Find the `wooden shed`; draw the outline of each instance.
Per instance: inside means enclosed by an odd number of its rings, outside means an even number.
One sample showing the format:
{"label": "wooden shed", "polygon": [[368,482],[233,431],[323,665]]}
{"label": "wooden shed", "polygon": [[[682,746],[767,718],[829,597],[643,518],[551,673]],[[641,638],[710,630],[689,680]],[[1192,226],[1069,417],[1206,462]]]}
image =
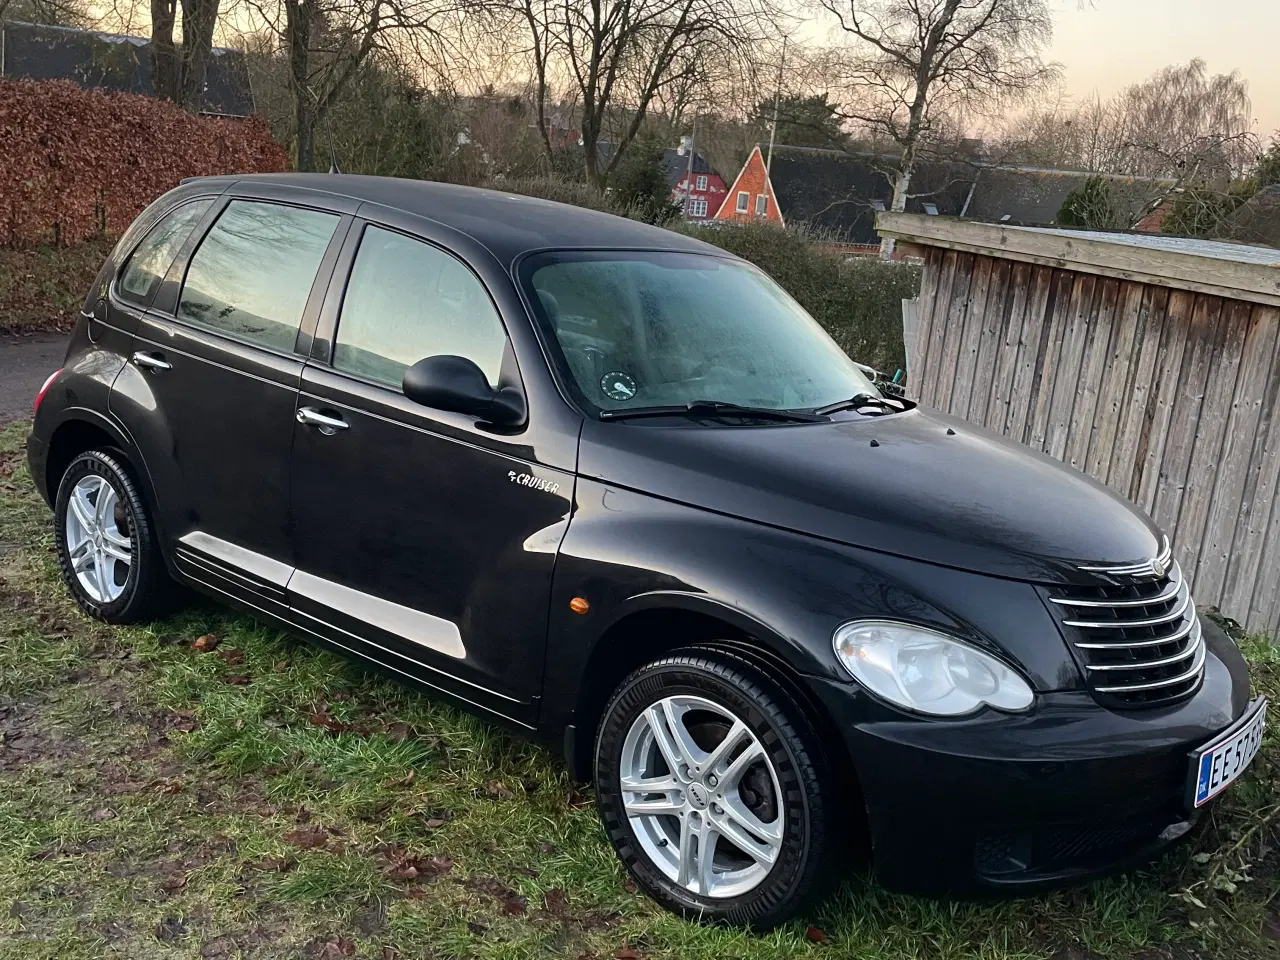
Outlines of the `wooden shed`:
{"label": "wooden shed", "polygon": [[1173,540],[1176,558],[1191,581],[1197,604],[1217,606],[1252,630],[1280,633],[1280,510],[1272,509],[1280,482],[1280,343],[1280,249],[1148,235],[1115,234],[970,222],[911,214],[880,214],[878,229],[925,262],[914,343],[909,344],[909,391],[923,403],[1003,433],[1089,473],[1149,512]]}

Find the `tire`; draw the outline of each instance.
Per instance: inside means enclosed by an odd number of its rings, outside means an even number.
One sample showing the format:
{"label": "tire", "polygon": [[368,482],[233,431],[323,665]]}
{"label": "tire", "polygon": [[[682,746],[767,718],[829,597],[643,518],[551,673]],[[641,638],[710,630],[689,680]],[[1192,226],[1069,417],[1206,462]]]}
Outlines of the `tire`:
{"label": "tire", "polygon": [[[597,804],[607,833],[622,863],[639,885],[662,906],[687,918],[766,930],[795,916],[826,893],[837,872],[829,859],[837,844],[831,823],[832,779],[822,766],[814,731],[789,697],[746,662],[720,651],[684,650],[638,669],[622,682],[605,709],[597,735],[595,761]],[[697,841],[715,834],[709,877],[703,871]],[[659,743],[655,722],[671,734],[673,717],[689,739]],[[671,778],[670,749],[680,762],[692,757],[694,765]],[[662,790],[623,791],[623,774],[636,781]],[[681,840],[687,839],[689,856],[681,856]]]}
{"label": "tire", "polygon": [[[77,603],[88,615],[112,624],[126,624],[160,617],[171,610],[176,592],[165,568],[153,522],[120,453],[114,450],[90,450],[74,458],[60,480],[55,501],[55,531],[57,552],[62,575]],[[98,506],[106,506],[108,517],[99,517]]]}

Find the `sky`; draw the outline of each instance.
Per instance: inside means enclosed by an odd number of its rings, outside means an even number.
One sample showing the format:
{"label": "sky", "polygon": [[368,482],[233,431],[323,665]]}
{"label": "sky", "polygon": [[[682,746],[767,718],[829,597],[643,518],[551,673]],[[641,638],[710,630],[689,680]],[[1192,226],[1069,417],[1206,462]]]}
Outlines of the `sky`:
{"label": "sky", "polygon": [[1205,60],[1211,73],[1226,73],[1236,69],[1247,80],[1258,134],[1266,139],[1280,127],[1280,0],[1084,0],[1051,0],[1055,14],[1054,40],[1047,57],[1064,65],[1064,88],[1074,97],[1084,97],[1096,92],[1105,97],[1130,84],[1142,80],[1169,63],[1184,63],[1197,56]]}

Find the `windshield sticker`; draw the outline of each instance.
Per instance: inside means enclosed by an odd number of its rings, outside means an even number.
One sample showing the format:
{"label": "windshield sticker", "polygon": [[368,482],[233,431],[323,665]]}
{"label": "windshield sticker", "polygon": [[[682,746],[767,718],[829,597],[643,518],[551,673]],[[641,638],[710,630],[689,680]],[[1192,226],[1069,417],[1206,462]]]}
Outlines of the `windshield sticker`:
{"label": "windshield sticker", "polygon": [[634,398],[637,392],[637,386],[635,380],[628,374],[618,371],[613,371],[605,374],[601,379],[600,384],[602,392],[611,399],[617,401],[627,401]]}

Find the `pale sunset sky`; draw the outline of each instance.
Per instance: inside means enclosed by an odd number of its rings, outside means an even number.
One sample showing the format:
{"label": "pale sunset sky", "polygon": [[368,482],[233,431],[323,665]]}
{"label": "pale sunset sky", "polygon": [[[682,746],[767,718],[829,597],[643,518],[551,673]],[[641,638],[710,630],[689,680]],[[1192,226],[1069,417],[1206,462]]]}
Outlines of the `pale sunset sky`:
{"label": "pale sunset sky", "polygon": [[1064,66],[1064,87],[1075,97],[1084,97],[1096,91],[1105,97],[1171,63],[1184,63],[1197,56],[1205,60],[1211,73],[1227,73],[1234,69],[1247,81],[1256,121],[1254,131],[1266,139],[1280,127],[1280,0],[1093,0],[1082,5],[1075,0],[1052,0],[1055,16],[1054,40],[1047,56]]}

